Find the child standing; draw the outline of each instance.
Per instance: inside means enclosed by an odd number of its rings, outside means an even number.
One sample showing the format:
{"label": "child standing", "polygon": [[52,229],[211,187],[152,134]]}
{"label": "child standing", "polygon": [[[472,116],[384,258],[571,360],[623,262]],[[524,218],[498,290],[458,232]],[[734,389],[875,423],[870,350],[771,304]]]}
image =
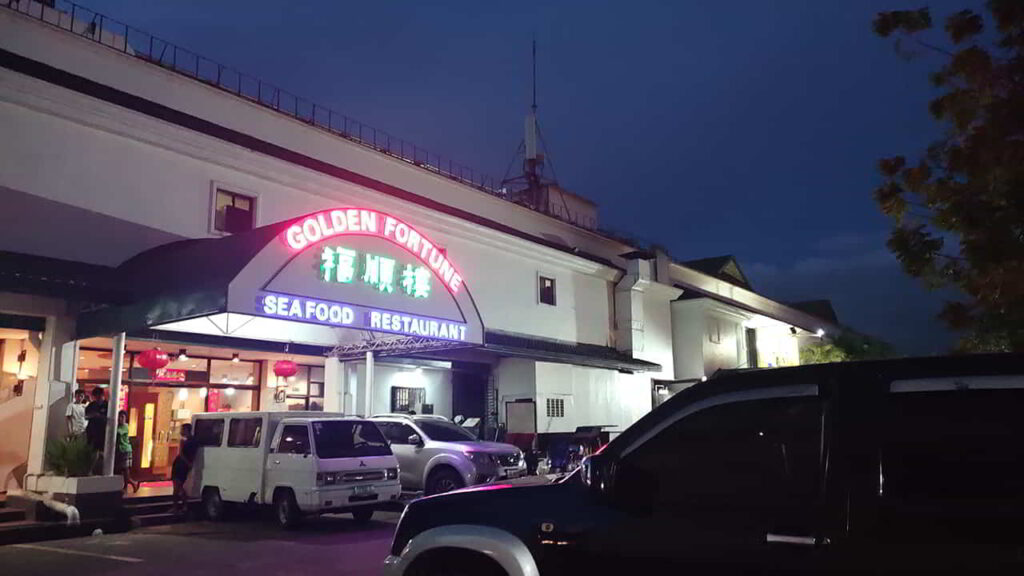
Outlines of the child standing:
{"label": "child standing", "polygon": [[127,492],[127,487],[132,486],[133,492],[137,492],[139,488],[139,483],[131,478],[132,452],[132,447],[130,442],[128,420],[128,414],[125,410],[118,411],[118,425],[116,431],[116,448],[115,473],[120,473],[124,479],[123,491]]}

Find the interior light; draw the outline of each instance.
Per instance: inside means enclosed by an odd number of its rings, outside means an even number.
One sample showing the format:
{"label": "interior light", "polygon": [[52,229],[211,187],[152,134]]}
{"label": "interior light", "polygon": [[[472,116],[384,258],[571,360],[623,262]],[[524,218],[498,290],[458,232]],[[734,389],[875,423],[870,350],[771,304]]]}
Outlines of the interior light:
{"label": "interior light", "polygon": [[223,384],[224,383],[228,383],[229,380],[227,374],[223,375],[221,380]]}
{"label": "interior light", "polygon": [[198,364],[195,364],[195,363],[190,366],[193,368],[198,368]]}
{"label": "interior light", "polygon": [[252,384],[254,381],[254,379],[253,375],[249,375],[246,380],[246,384]]}
{"label": "interior light", "polygon": [[204,387],[199,390],[199,395],[201,398],[205,398],[207,396],[208,392],[208,388]]}
{"label": "interior light", "polygon": [[235,393],[235,389],[233,387],[229,387],[224,390],[224,392],[227,396],[231,396]]}
{"label": "interior light", "polygon": [[187,355],[185,347],[179,350],[178,358],[177,356],[178,361],[186,361],[189,359]]}
{"label": "interior light", "polygon": [[238,353],[234,353],[231,361],[234,363],[238,363],[240,362],[240,358]]}
{"label": "interior light", "polygon": [[179,399],[183,401],[188,399],[188,389],[184,388],[183,388],[179,390],[178,395]]}

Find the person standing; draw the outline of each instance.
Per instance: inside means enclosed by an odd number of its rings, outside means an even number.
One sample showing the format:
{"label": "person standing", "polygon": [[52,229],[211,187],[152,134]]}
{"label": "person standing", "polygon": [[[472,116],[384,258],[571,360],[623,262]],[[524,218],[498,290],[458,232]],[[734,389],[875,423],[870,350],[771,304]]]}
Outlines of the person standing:
{"label": "person standing", "polygon": [[187,509],[187,500],[188,496],[185,486],[199,447],[198,440],[192,435],[192,423],[186,423],[181,426],[181,440],[179,452],[172,465],[173,498],[172,513],[184,513]]}
{"label": "person standing", "polygon": [[66,412],[66,418],[68,433],[71,436],[78,436],[85,433],[87,424],[85,413],[87,395],[83,389],[76,389],[74,393],[73,400],[68,406]]}
{"label": "person standing", "polygon": [[114,472],[122,475],[124,483],[122,489],[125,493],[128,487],[132,486],[134,492],[138,492],[139,488],[139,483],[131,478],[132,454],[132,446],[130,442],[130,438],[128,422],[128,414],[125,410],[118,411],[118,425],[116,431],[116,455]]}
{"label": "person standing", "polygon": [[107,403],[103,388],[96,387],[91,392],[92,401],[86,406],[84,411],[87,422],[85,433],[87,442],[97,454],[97,463],[94,468],[94,473],[102,474],[102,470],[95,469],[97,466],[101,466],[106,436],[107,416]]}

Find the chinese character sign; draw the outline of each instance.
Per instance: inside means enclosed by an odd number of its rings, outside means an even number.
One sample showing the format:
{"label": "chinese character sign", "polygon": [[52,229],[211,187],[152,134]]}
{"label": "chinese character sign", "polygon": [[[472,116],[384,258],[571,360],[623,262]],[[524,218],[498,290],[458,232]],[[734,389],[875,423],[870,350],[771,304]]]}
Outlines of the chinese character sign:
{"label": "chinese character sign", "polygon": [[[351,283],[358,276],[363,283],[383,293],[395,293],[396,286],[407,295],[414,298],[428,298],[431,291],[432,274],[426,267],[407,264],[400,268],[398,262],[392,258],[366,253],[361,255],[354,250],[340,247],[324,247],[321,253],[320,271],[322,280],[326,282]],[[357,268],[361,269],[361,275],[357,274]]]}

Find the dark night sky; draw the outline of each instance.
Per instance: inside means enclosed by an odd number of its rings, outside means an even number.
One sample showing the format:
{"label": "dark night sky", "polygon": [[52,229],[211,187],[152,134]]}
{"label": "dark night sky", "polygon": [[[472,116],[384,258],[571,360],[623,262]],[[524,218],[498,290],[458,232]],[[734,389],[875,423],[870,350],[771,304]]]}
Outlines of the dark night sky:
{"label": "dark night sky", "polygon": [[[599,203],[602,225],[664,245],[679,259],[734,253],[759,292],[781,300],[831,297],[843,322],[894,343],[902,353],[934,353],[947,348],[953,339],[933,317],[942,300],[904,276],[884,245],[889,224],[873,203],[876,159],[887,154],[917,154],[938,131],[926,111],[931,92],[926,74],[942,62],[929,54],[907,61],[871,32],[870,21],[878,10],[919,7],[896,0],[821,0],[729,3],[712,1],[614,2],[591,0],[556,2],[328,2],[87,0],[86,5],[475,168],[501,178],[522,135],[523,116],[529,103],[529,42],[534,33],[539,44],[539,115],[560,184]],[[936,17],[972,5],[974,0],[929,2]]]}

